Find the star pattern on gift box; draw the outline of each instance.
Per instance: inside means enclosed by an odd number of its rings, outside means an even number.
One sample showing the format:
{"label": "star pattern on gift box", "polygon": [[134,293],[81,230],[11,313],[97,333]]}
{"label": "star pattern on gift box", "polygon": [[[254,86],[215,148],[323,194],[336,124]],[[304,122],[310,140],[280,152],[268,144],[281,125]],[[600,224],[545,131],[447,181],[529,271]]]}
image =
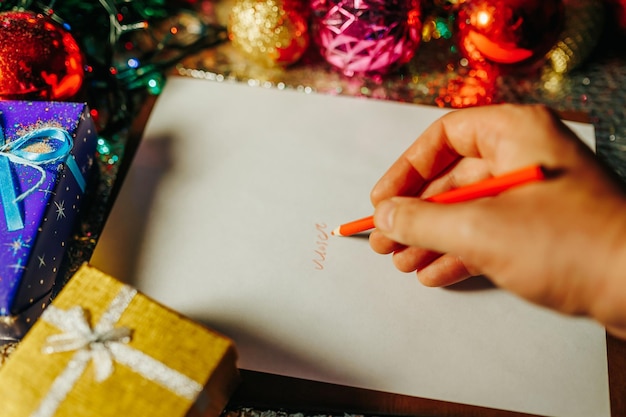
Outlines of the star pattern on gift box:
{"label": "star pattern on gift box", "polygon": [[22,237],[22,234],[15,239],[11,242],[6,244],[5,245],[9,247],[11,252],[12,252],[13,256],[15,256],[20,252],[23,250],[30,248],[29,241],[24,241]]}
{"label": "star pattern on gift box", "polygon": [[54,203],[56,206],[57,220],[61,219],[66,217],[64,203],[65,205],[65,201],[64,200],[59,203],[55,201],[54,202]]}
{"label": "star pattern on gift box", "polygon": [[94,161],[93,157],[89,156],[87,159],[87,164],[81,168],[81,170],[83,173],[84,175],[93,165]]}
{"label": "star pattern on gift box", "polygon": [[49,195],[53,196],[57,194],[52,190],[42,189],[38,189],[39,192]]}
{"label": "star pattern on gift box", "polygon": [[22,265],[23,260],[22,259],[18,259],[17,262],[8,266],[11,268],[15,271],[17,272],[17,271],[26,269],[26,267]]}
{"label": "star pattern on gift box", "polygon": [[45,253],[41,255],[36,256],[39,263],[39,268],[44,267],[46,266],[45,259]]}

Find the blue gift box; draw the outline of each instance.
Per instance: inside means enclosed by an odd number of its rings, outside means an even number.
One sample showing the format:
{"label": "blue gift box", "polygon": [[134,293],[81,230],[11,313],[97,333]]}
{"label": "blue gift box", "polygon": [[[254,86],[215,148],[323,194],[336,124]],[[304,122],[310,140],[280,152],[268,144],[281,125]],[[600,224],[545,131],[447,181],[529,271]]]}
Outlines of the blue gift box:
{"label": "blue gift box", "polygon": [[83,103],[11,101],[0,101],[0,124],[2,128],[0,141],[0,341],[20,338],[47,303],[67,247],[93,168],[97,137],[96,130],[87,105]]}

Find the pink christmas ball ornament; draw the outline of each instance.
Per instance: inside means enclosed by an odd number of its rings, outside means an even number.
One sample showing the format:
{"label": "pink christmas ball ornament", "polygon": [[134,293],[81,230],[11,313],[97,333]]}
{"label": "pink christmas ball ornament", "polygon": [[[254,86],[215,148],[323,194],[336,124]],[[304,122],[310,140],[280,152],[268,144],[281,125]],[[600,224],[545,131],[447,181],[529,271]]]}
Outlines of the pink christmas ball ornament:
{"label": "pink christmas ball ornament", "polygon": [[422,21],[421,3],[417,0],[311,0],[311,34],[321,54],[328,63],[339,69],[347,76],[358,74],[383,74],[398,66],[407,62],[413,57],[421,41]]}

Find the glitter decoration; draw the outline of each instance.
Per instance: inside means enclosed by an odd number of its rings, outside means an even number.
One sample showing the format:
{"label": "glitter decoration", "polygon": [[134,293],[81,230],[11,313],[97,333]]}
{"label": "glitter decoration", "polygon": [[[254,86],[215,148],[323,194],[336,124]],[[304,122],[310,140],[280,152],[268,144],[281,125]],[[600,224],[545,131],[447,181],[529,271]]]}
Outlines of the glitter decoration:
{"label": "glitter decoration", "polygon": [[547,64],[550,69],[557,73],[564,73],[573,70],[586,60],[595,48],[603,32],[605,21],[605,3],[594,0],[564,0],[565,10],[564,27],[555,46],[549,51]]}
{"label": "glitter decoration", "polygon": [[309,46],[308,26],[302,4],[295,0],[238,0],[230,11],[228,30],[229,38],[234,46],[251,60],[267,66],[280,65],[284,66],[292,64],[298,61]]}
{"label": "glitter decoration", "polygon": [[312,16],[312,36],[325,60],[348,76],[361,73],[383,74],[388,72],[394,67],[408,62],[414,55],[421,41],[422,22],[421,3],[416,0],[364,0],[360,1],[334,0],[311,0]]}
{"label": "glitter decoration", "polygon": [[458,44],[461,51],[472,65],[477,66],[487,63],[494,64],[508,70],[524,70],[536,67],[544,58],[546,53],[555,45],[563,24],[564,6],[561,0],[532,1],[510,0],[466,0],[460,7],[457,19]]}
{"label": "glitter decoration", "polygon": [[84,77],[82,52],[72,35],[47,17],[28,11],[11,11],[0,13],[0,82],[0,99],[32,99],[65,100],[71,98],[80,90]]}
{"label": "glitter decoration", "polygon": [[498,78],[498,73],[497,68],[484,67],[480,69],[471,69],[466,72],[460,71],[459,76],[451,78],[448,82],[446,86],[439,89],[439,96],[435,99],[435,103],[440,107],[463,108],[491,104],[496,91],[496,81]]}
{"label": "glitter decoration", "polygon": [[8,360],[10,356],[15,350],[19,344],[19,342],[9,342],[11,343],[1,344],[0,347],[0,369],[4,363]]}

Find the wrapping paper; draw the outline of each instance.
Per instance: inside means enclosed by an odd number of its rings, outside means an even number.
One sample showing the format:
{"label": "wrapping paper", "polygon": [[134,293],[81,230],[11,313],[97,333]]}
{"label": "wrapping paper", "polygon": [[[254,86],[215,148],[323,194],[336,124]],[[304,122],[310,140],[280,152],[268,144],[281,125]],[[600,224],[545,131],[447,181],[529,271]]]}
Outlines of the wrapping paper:
{"label": "wrapping paper", "polygon": [[0,101],[0,201],[0,340],[19,339],[46,304],[53,286],[66,250],[67,242],[75,225],[75,219],[82,205],[94,167],[94,159],[97,142],[97,133],[86,103],[9,101]]}
{"label": "wrapping paper", "polygon": [[236,350],[231,340],[157,303],[141,293],[94,268],[85,264],[78,270],[28,333],[0,370],[0,401],[3,415],[47,417],[78,416],[148,416],[152,417],[201,416],[219,416],[239,379],[236,363]]}

